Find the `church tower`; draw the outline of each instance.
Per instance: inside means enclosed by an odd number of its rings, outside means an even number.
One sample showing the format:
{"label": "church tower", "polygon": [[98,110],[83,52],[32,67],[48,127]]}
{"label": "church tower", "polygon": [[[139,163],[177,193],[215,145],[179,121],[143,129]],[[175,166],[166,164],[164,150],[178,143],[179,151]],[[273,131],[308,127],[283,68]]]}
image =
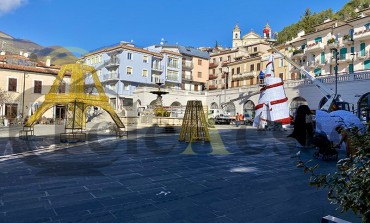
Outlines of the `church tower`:
{"label": "church tower", "polygon": [[268,39],[272,38],[271,33],[271,28],[267,22],[263,30],[263,37]]}
{"label": "church tower", "polygon": [[232,45],[233,47],[237,47],[238,45],[242,45],[237,43],[239,43],[241,39],[240,32],[240,27],[239,29],[238,24],[236,24],[233,30],[232,35],[233,35],[232,40]]}

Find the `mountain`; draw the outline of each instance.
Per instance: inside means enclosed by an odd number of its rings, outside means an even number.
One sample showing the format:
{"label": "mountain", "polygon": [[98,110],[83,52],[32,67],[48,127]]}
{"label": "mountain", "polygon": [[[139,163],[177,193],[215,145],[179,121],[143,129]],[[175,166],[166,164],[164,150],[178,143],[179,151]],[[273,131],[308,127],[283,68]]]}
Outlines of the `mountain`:
{"label": "mountain", "polygon": [[33,42],[29,40],[19,39],[15,38],[10,35],[0,31],[0,43],[1,51],[9,52],[14,54],[18,54],[22,51],[23,52],[28,52],[31,58],[37,60],[42,61],[46,61],[46,57],[50,57],[51,63],[57,65],[61,65],[70,63],[74,63],[77,59],[72,53],[63,47],[57,46],[53,46],[45,47]]}

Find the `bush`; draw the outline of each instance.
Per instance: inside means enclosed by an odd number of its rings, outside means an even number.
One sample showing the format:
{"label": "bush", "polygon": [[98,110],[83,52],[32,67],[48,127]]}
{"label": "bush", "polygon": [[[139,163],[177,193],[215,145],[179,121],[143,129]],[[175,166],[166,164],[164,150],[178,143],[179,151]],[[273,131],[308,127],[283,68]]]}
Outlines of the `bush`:
{"label": "bush", "polygon": [[314,166],[309,166],[299,158],[299,152],[297,153],[298,159],[296,167],[303,168],[304,172],[310,174],[311,176],[309,184],[321,188],[325,188],[329,189],[328,198],[332,203],[340,206],[342,212],[350,210],[357,214],[361,215],[364,223],[370,223],[370,132],[363,135],[357,133],[355,129],[348,134],[351,140],[351,144],[356,151],[353,160],[345,159],[338,161],[337,166],[337,171],[333,174],[318,174],[314,172],[319,168],[318,164]]}
{"label": "bush", "polygon": [[154,112],[155,116],[160,117],[169,117],[170,115],[169,111],[168,113],[167,110],[165,108],[161,107],[158,107],[154,109]]}

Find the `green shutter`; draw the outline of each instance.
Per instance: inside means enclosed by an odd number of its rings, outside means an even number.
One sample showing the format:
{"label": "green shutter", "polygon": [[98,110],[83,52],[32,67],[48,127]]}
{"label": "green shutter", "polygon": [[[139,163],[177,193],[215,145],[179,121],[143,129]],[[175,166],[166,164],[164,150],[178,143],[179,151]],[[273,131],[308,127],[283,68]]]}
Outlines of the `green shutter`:
{"label": "green shutter", "polygon": [[340,50],[340,59],[342,60],[346,59],[347,49],[348,48],[343,48],[341,49]]}
{"label": "green shutter", "polygon": [[320,42],[321,44],[322,40],[322,37],[319,37],[315,38],[315,43],[316,43]]}
{"label": "green shutter", "polygon": [[314,71],[315,76],[320,76],[321,74],[321,68],[316,68]]}
{"label": "green shutter", "polygon": [[360,56],[365,56],[365,43],[361,43],[360,46]]}
{"label": "green shutter", "polygon": [[364,69],[370,69],[370,60],[366,60],[365,62],[364,60]]}
{"label": "green shutter", "polygon": [[321,55],[321,64],[325,64],[325,52],[322,52]]}

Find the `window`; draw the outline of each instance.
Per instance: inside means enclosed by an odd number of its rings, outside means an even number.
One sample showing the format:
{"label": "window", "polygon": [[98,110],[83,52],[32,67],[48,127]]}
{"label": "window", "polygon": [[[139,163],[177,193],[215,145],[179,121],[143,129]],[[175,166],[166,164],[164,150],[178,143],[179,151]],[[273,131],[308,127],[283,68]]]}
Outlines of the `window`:
{"label": "window", "polygon": [[148,56],[143,56],[143,63],[148,63]]}
{"label": "window", "polygon": [[102,61],[102,55],[99,55],[99,61],[97,62],[101,63]]}
{"label": "window", "polygon": [[257,63],[257,70],[261,70],[261,66],[260,63]]}
{"label": "window", "polygon": [[240,74],[240,67],[237,67],[237,72],[235,73]]}
{"label": "window", "polygon": [[254,64],[251,64],[250,67],[250,71],[254,71]]}
{"label": "window", "polygon": [[257,46],[256,48],[255,46],[253,52],[257,52],[258,50]]}
{"label": "window", "polygon": [[133,68],[131,67],[127,67],[127,75],[129,75],[133,74]]}
{"label": "window", "polygon": [[128,52],[127,54],[127,58],[128,60],[132,60],[132,53]]}
{"label": "window", "polygon": [[227,59],[227,61],[229,61],[230,63],[231,59],[231,56],[229,55]]}
{"label": "window", "polygon": [[200,59],[198,59],[198,65],[202,65],[202,60]]}
{"label": "window", "polygon": [[198,78],[201,78],[202,76],[202,72],[198,72]]}
{"label": "window", "polygon": [[234,68],[232,68],[231,73],[233,76],[235,72],[234,69]]}
{"label": "window", "polygon": [[282,81],[283,79],[283,73],[279,73],[279,77],[280,77]]}
{"label": "window", "polygon": [[17,78],[8,78],[8,91],[16,92],[17,90]]}
{"label": "window", "polygon": [[318,37],[317,38],[316,37],[314,41],[316,42],[314,43],[321,43],[322,41],[322,37]]}
{"label": "window", "polygon": [[284,65],[284,60],[283,59],[279,59],[279,67],[283,67]]}
{"label": "window", "polygon": [[144,69],[142,71],[142,75],[143,77],[147,77],[148,73],[148,70]]}
{"label": "window", "polygon": [[42,92],[42,81],[36,80],[34,82],[34,93],[38,93],[41,94]]}
{"label": "window", "polygon": [[178,71],[168,70],[167,75],[167,80],[174,81],[178,81]]}
{"label": "window", "polygon": [[219,60],[219,62],[222,62],[222,57],[220,57]]}
{"label": "window", "polygon": [[178,68],[178,58],[174,58],[170,57],[168,59],[168,66],[174,68]]}

